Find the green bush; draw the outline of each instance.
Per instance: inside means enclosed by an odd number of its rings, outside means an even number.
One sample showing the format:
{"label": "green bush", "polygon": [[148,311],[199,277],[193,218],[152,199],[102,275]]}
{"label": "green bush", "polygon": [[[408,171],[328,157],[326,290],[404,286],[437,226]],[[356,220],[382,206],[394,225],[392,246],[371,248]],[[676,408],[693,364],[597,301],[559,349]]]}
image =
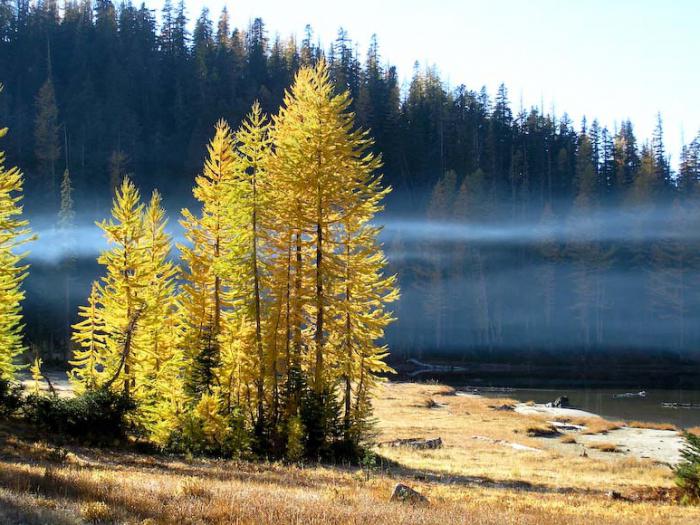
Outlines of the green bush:
{"label": "green bush", "polygon": [[127,427],[126,417],[135,407],[134,403],[125,395],[117,394],[105,389],[90,390],[73,398],[60,398],[53,395],[33,394],[28,397],[24,409],[27,420],[42,429],[54,434],[69,436],[88,443],[108,443],[125,438]]}
{"label": "green bush", "polygon": [[230,458],[245,456],[250,450],[250,435],[246,427],[245,420],[239,410],[233,410],[230,414],[226,414],[221,411],[216,395],[204,394],[196,405],[182,416],[181,428],[172,435],[169,443],[166,448],[174,452]]}
{"label": "green bush", "polygon": [[23,403],[22,395],[23,391],[22,385],[17,382],[13,382],[5,380],[0,380],[0,417],[8,417],[12,415],[20,409]]}
{"label": "green bush", "polygon": [[681,453],[683,460],[675,469],[676,482],[682,493],[682,502],[689,504],[697,504],[700,500],[700,437],[684,431],[684,437],[686,444]]}

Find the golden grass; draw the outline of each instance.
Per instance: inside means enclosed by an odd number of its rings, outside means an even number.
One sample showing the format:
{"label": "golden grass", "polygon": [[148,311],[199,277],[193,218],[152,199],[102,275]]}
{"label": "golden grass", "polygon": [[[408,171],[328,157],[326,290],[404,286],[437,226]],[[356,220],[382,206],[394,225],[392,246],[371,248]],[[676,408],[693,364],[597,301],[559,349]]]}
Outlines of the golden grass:
{"label": "golden grass", "polygon": [[571,434],[565,434],[560,438],[560,442],[566,444],[573,444],[577,443],[575,436]]}
{"label": "golden grass", "polygon": [[587,435],[605,434],[611,431],[616,430],[624,426],[624,423],[618,422],[613,422],[596,416],[594,417],[559,417],[555,420],[562,422],[585,427],[581,432],[582,434]]}
{"label": "golden grass", "polygon": [[598,450],[602,452],[611,453],[618,452],[618,448],[616,444],[607,442],[592,442],[588,443],[588,447]]}
{"label": "golden grass", "polygon": [[686,429],[687,432],[700,436],[700,426],[695,426],[697,427],[693,427]]}
{"label": "golden grass", "polygon": [[[672,475],[669,468],[611,453],[605,460],[579,457],[579,448],[562,445],[559,440],[530,438],[524,434],[526,427],[542,423],[539,419],[505,411],[495,411],[488,406],[509,401],[447,394],[439,385],[389,384],[382,387],[375,402],[381,441],[409,437],[442,437],[445,447],[435,450],[380,448],[376,451],[393,461],[366,479],[359,469],[337,466],[287,466],[283,464],[184,459],[142,455],[131,452],[74,448],[61,449],[12,435],[16,430],[0,434],[0,523],[69,524],[96,522],[158,525],[173,524],[287,524],[320,525],[419,524],[536,525],[612,523],[626,525],[683,524],[700,522],[700,509],[669,504],[674,494]],[[403,481],[428,497],[430,504],[418,506],[388,502],[393,485]],[[612,501],[604,494],[612,489],[639,502]],[[438,410],[415,406],[430,397],[444,407]],[[517,450],[508,445],[515,443],[540,450]]]}
{"label": "golden grass", "polygon": [[674,431],[678,431],[678,427],[672,424],[668,423],[656,423],[650,422],[633,421],[624,423],[626,426],[634,428],[647,429],[657,430]]}
{"label": "golden grass", "polygon": [[89,523],[93,523],[97,524],[114,521],[113,520],[114,515],[111,508],[106,504],[100,501],[90,501],[79,504],[79,513],[82,519]]}
{"label": "golden grass", "polygon": [[[435,393],[430,385],[403,383],[386,383],[381,388],[374,403],[381,442],[404,438],[442,438],[444,445],[441,449],[424,451],[407,449],[403,447],[378,449],[379,453],[409,469],[455,476],[467,476],[503,482],[525,481],[550,488],[567,487],[579,490],[594,490],[600,488],[603,479],[607,489],[623,491],[632,487],[653,486],[674,487],[673,478],[669,469],[646,460],[632,460],[622,466],[621,461],[629,459],[622,455],[613,462],[608,459],[582,458],[578,447],[565,446],[557,440],[527,437],[527,429],[532,426],[546,424],[541,417],[525,415],[509,411],[495,411],[490,406],[513,403],[513,399],[487,399],[476,396],[442,396]],[[431,395],[445,408],[437,410],[416,407],[417,400]],[[499,442],[517,444],[545,451],[516,450]],[[488,439],[474,439],[475,436]],[[604,421],[600,418],[589,419]]]}
{"label": "golden grass", "polygon": [[554,437],[560,434],[556,427],[549,423],[534,423],[527,426],[525,430],[526,435],[530,437]]}
{"label": "golden grass", "polygon": [[[305,469],[275,465],[255,465],[232,463],[163,461],[154,469],[133,463],[120,467],[94,455],[89,469],[61,468],[45,483],[41,470],[34,466],[11,465],[0,474],[0,519],[7,523],[76,523],[70,516],[80,516],[88,523],[213,524],[253,523],[258,524],[295,523],[309,525],[334,524],[446,524],[476,523],[483,525],[518,524],[663,523],[681,523],[680,518],[696,516],[686,509],[656,504],[633,504],[609,501],[602,495],[535,493],[511,489],[494,489],[406,480],[430,499],[430,504],[417,506],[389,502],[388,497],[395,479],[383,476],[364,482],[350,471],[320,467]],[[205,498],[179,491],[181,476],[198,476],[211,488]],[[648,510],[642,517],[640,509]]]}

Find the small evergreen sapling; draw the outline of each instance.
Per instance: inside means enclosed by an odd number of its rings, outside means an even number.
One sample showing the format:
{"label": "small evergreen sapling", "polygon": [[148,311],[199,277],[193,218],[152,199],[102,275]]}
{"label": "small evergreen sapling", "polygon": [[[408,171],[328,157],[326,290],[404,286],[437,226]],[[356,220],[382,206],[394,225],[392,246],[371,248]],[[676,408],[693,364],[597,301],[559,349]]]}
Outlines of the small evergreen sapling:
{"label": "small evergreen sapling", "polygon": [[681,452],[683,460],[675,469],[676,482],[683,495],[682,499],[684,503],[696,503],[700,501],[700,436],[688,432],[684,432],[685,446]]}

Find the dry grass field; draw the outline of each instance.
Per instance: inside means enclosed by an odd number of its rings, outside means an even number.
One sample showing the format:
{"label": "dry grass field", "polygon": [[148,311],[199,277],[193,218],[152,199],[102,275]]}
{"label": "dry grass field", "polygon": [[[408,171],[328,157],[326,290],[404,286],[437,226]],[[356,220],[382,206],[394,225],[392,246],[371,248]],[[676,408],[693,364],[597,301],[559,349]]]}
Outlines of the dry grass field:
{"label": "dry grass field", "polygon": [[[672,474],[668,467],[614,453],[588,449],[583,457],[581,444],[562,441],[561,437],[529,438],[527,429],[548,424],[543,420],[498,408],[510,401],[457,396],[446,386],[391,383],[383,386],[375,403],[381,442],[402,438],[442,438],[444,447],[433,450],[418,450],[402,447],[378,446],[376,452],[387,460],[382,468],[369,473],[345,466],[308,466],[182,459],[143,455],[128,451],[110,451],[82,448],[58,448],[28,439],[7,426],[0,431],[0,523],[47,524],[108,523],[151,524],[268,524],[291,523],[307,525],[338,524],[574,524],[683,524],[700,522],[700,508],[677,506]],[[428,497],[429,504],[413,504],[388,502],[395,483],[403,481]],[[619,492],[619,499],[608,497],[609,490]]]}

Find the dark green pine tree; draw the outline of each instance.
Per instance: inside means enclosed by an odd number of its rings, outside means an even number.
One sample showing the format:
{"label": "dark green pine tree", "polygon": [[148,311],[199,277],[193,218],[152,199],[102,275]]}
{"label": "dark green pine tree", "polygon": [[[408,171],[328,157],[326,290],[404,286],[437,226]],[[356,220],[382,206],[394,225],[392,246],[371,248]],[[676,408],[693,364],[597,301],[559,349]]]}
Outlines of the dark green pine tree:
{"label": "dark green pine tree", "polygon": [[34,136],[35,140],[35,154],[39,164],[42,185],[46,192],[45,194],[52,202],[57,185],[56,180],[56,165],[61,156],[60,139],[60,127],[58,121],[58,111],[53,83],[49,71],[49,76],[42,86],[36,98],[36,112]]}
{"label": "dark green pine tree", "polygon": [[697,196],[698,182],[700,182],[700,134],[689,144],[683,146],[680,161],[678,183],[678,189],[680,194],[685,197]]}
{"label": "dark green pine tree", "polygon": [[641,164],[640,158],[637,149],[637,143],[631,122],[628,120],[623,122],[619,131],[614,139],[614,157],[616,177],[616,187],[627,190],[634,183]]}
{"label": "dark green pine tree", "polygon": [[666,153],[664,142],[663,122],[660,113],[657,117],[657,124],[653,132],[651,147],[655,165],[657,179],[661,188],[665,191],[671,189],[673,183],[669,160]]}
{"label": "dark green pine tree", "polygon": [[601,134],[601,144],[600,173],[599,177],[600,183],[605,190],[605,195],[610,198],[615,199],[620,197],[620,189],[617,185],[618,180],[616,174],[614,141],[607,127],[604,127]]}

